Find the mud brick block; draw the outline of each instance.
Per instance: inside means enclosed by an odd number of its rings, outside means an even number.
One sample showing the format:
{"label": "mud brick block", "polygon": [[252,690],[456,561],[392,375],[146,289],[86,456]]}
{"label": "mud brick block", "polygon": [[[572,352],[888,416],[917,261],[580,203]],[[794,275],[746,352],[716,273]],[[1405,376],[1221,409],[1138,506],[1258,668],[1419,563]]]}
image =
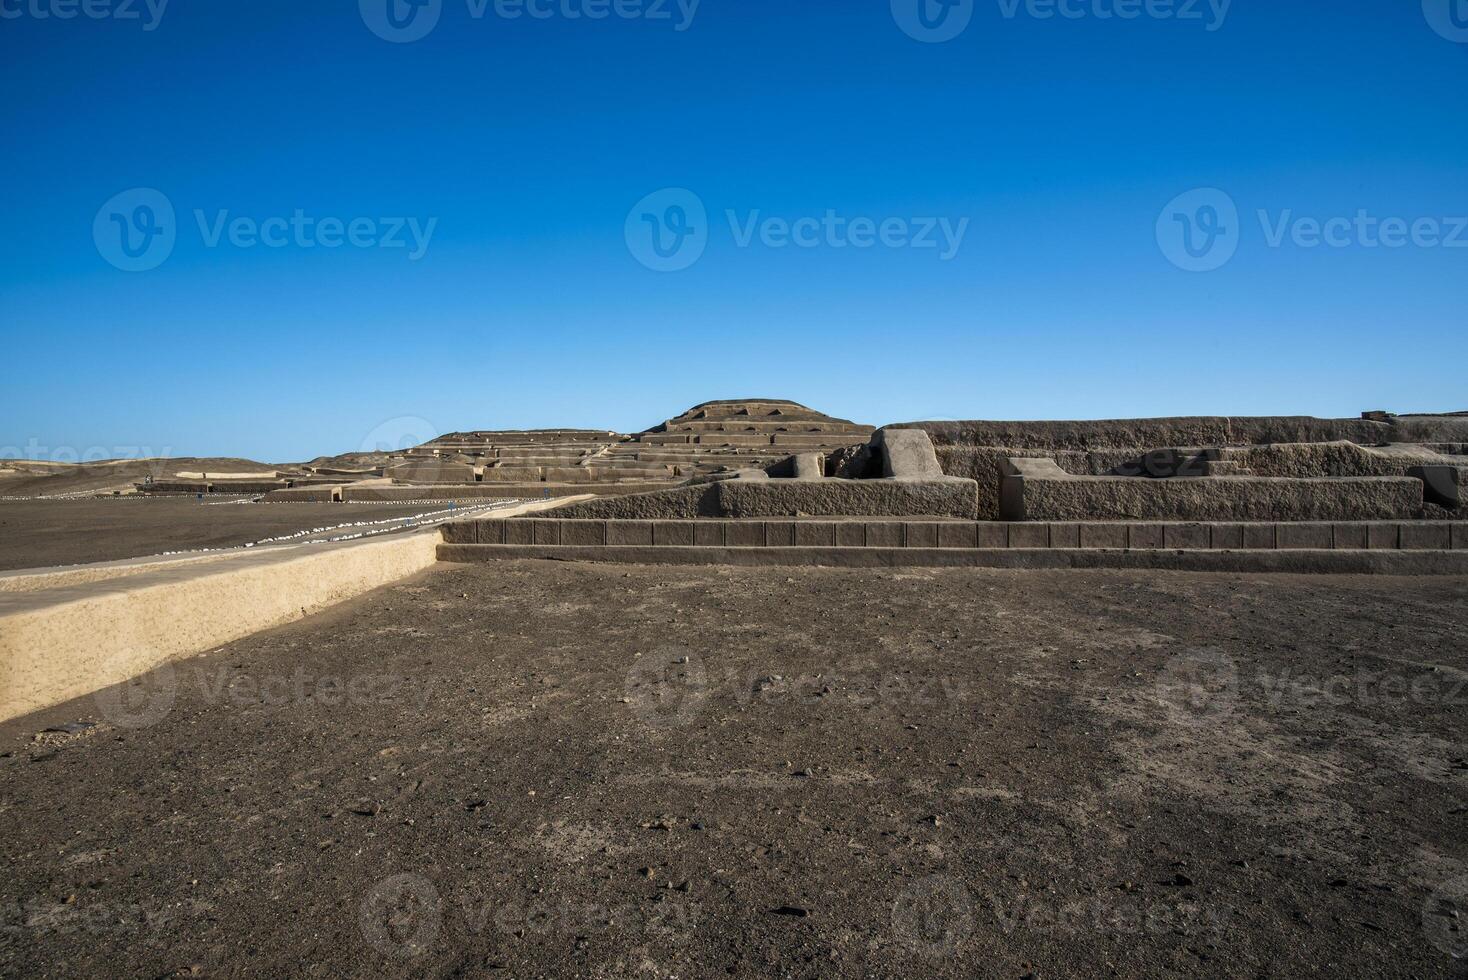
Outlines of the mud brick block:
{"label": "mud brick block", "polygon": [[478,527],[478,544],[504,544],[506,520],[501,519],[496,520],[484,520],[476,522]]}
{"label": "mud brick block", "polygon": [[766,544],[765,531],[765,525],[763,521],[730,521],[725,524],[725,544],[730,547],[762,547]]}
{"label": "mud brick block", "polygon": [[1453,550],[1463,550],[1468,549],[1468,522],[1460,521],[1452,525],[1451,538],[1451,542]]}
{"label": "mud brick block", "polygon": [[1050,546],[1054,548],[1061,548],[1074,549],[1080,547],[1080,524],[1056,523],[1050,525]]}
{"label": "mud brick block", "polygon": [[1239,524],[1211,524],[1210,529],[1210,548],[1218,550],[1243,549],[1244,533],[1244,526]]}
{"label": "mud brick block", "polygon": [[606,544],[607,535],[606,522],[593,520],[564,520],[560,522],[561,545],[566,546],[601,546]]}
{"label": "mud brick block", "polygon": [[442,541],[447,544],[475,544],[478,540],[478,522],[472,521],[448,522],[441,526]]}
{"label": "mud brick block", "polygon": [[957,548],[972,549],[977,546],[977,525],[970,521],[941,523],[937,525],[938,547],[943,548]]}
{"label": "mud brick block", "polygon": [[1278,549],[1308,549],[1313,550],[1333,548],[1332,525],[1299,523],[1281,523],[1276,526],[1276,545]]}
{"label": "mud brick block", "polygon": [[512,545],[529,545],[534,544],[534,522],[526,519],[514,519],[505,521],[505,532],[504,543]]}
{"label": "mud brick block", "polygon": [[1006,523],[986,522],[980,522],[975,525],[976,547],[980,549],[1005,549],[1009,547],[1009,535],[1010,525]]}
{"label": "mud brick block", "polygon": [[560,545],[560,520],[535,520],[533,528],[533,540],[536,545]]}
{"label": "mud brick block", "polygon": [[694,542],[694,526],[692,522],[686,521],[654,521],[653,526],[653,543],[658,546],[692,546]]}
{"label": "mud brick block", "polygon": [[1395,522],[1381,522],[1368,525],[1368,548],[1375,550],[1394,550],[1399,547],[1400,539],[1400,525]]}
{"label": "mud brick block", "polygon": [[1404,550],[1448,550],[1451,546],[1451,538],[1450,525],[1442,522],[1415,522],[1401,524],[1400,547]]}
{"label": "mud brick block", "polygon": [[837,523],[830,521],[803,521],[795,523],[795,545],[801,547],[834,547],[836,543],[836,533]]}
{"label": "mud brick block", "polygon": [[906,546],[910,548],[934,548],[938,547],[939,524],[931,522],[907,522],[906,527]]}
{"label": "mud brick block", "polygon": [[1025,523],[1011,523],[1009,527],[1009,548],[1048,548],[1050,544],[1050,526],[1045,523],[1029,524]]}
{"label": "mud brick block", "polygon": [[1159,524],[1144,524],[1136,523],[1128,526],[1128,548],[1134,550],[1153,550],[1162,549],[1164,542],[1163,526]]}
{"label": "mud brick block", "polygon": [[897,548],[904,547],[905,533],[903,524],[892,522],[867,522],[866,537],[868,547],[880,547]]}
{"label": "mud brick block", "polygon": [[1086,549],[1125,549],[1127,545],[1127,526],[1122,524],[1080,524],[1079,529],[1079,547]]}
{"label": "mud brick block", "polygon": [[859,521],[844,521],[836,524],[835,530],[836,546],[841,547],[863,547],[866,543],[866,523]]}
{"label": "mud brick block", "polygon": [[653,545],[652,523],[648,521],[628,520],[608,520],[607,525],[607,545]]}
{"label": "mud brick block", "polygon": [[1274,524],[1247,524],[1242,527],[1243,535],[1243,548],[1249,550],[1273,550],[1276,546],[1276,529]]}
{"label": "mud brick block", "polygon": [[1164,547],[1168,549],[1203,550],[1211,548],[1211,530],[1206,524],[1166,524],[1164,528]]}
{"label": "mud brick block", "polygon": [[696,546],[716,547],[724,545],[725,537],[725,522],[721,521],[700,520],[694,523],[694,542]]}
{"label": "mud brick block", "polygon": [[1338,550],[1347,550],[1366,549],[1368,544],[1368,525],[1359,523],[1338,523],[1333,525],[1334,543],[1334,548]]}
{"label": "mud brick block", "polygon": [[773,547],[791,547],[795,545],[795,521],[783,521],[781,522],[765,522],[766,536],[766,545]]}

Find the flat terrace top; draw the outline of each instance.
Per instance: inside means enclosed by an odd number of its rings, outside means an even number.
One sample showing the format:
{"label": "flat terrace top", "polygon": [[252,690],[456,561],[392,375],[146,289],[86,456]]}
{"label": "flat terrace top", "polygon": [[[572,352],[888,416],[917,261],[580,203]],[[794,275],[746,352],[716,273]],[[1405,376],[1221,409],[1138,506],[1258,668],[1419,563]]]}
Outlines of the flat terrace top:
{"label": "flat terrace top", "polygon": [[[176,551],[237,546],[302,531],[363,521],[380,521],[445,509],[447,503],[424,500],[400,504],[250,503],[247,498],[207,497],[201,502],[194,497],[136,497],[65,500],[0,500],[0,571],[116,560]],[[340,533],[354,533],[350,527]]]}
{"label": "flat terrace top", "polygon": [[[0,973],[7,975],[293,975],[558,976],[1038,976],[1449,975],[1456,941],[1432,893],[1468,870],[1465,679],[1468,668],[1468,593],[1464,581],[1098,572],[668,568],[509,562],[488,566],[444,566],[326,614],[232,644],[144,681],[0,727]],[[86,719],[100,724],[68,733],[41,730]]]}

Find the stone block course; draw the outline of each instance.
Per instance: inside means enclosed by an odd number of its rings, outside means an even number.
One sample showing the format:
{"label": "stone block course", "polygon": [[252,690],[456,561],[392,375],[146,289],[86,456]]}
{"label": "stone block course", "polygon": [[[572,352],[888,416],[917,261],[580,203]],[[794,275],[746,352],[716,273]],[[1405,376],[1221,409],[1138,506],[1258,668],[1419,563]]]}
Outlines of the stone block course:
{"label": "stone block course", "polygon": [[660,546],[694,546],[694,524],[690,521],[655,521],[653,525],[653,543]]}
{"label": "stone block course", "polygon": [[1090,549],[1125,549],[1127,545],[1127,527],[1122,524],[1107,524],[1087,523],[1079,525],[1079,536],[1078,547]]}
{"label": "stone block course", "polygon": [[1282,523],[1276,525],[1276,548],[1281,549],[1330,549],[1334,547],[1332,526],[1327,524],[1302,524]]}
{"label": "stone block course", "polygon": [[1368,525],[1368,548],[1376,550],[1395,550],[1399,548],[1400,538],[1400,525],[1393,522],[1379,522]]}
{"label": "stone block course", "polygon": [[1130,524],[1128,528],[1128,548],[1134,550],[1162,549],[1164,543],[1164,535],[1163,526],[1159,524]]}
{"label": "stone block course", "polygon": [[941,548],[966,548],[971,549],[978,546],[977,525],[971,522],[952,522],[937,524],[937,546]]}
{"label": "stone block course", "polygon": [[900,548],[905,546],[905,530],[903,524],[891,522],[868,522],[866,529],[866,542],[868,547]]}
{"label": "stone block course", "polygon": [[1059,523],[1050,525],[1050,548],[1080,548],[1080,525],[1072,523]]}
{"label": "stone block course", "polygon": [[725,525],[725,545],[731,547],[762,547],[766,545],[765,530],[765,523],[761,521],[727,521]]}
{"label": "stone block course", "polygon": [[1448,524],[1441,522],[1415,522],[1402,525],[1400,531],[1400,547],[1404,550],[1446,550],[1451,548],[1451,530]]}
{"label": "stone block course", "polygon": [[1244,548],[1244,534],[1243,525],[1235,524],[1212,524],[1210,528],[1210,548],[1220,550],[1235,550]]}
{"label": "stone block course", "polygon": [[989,522],[975,524],[976,544],[979,549],[1006,549],[1010,547],[1009,531],[1010,527],[1008,524]]}
{"label": "stone block course", "polygon": [[652,521],[611,520],[606,523],[607,544],[615,546],[622,545],[653,545]]}
{"label": "stone block course", "polygon": [[1333,528],[1334,547],[1339,550],[1358,549],[1366,549],[1368,544],[1368,525],[1360,523],[1337,523]]}
{"label": "stone block course", "polygon": [[1049,527],[1045,524],[1010,523],[1009,528],[1009,548],[1049,548]]}
{"label": "stone block course", "polygon": [[1209,526],[1204,524],[1169,524],[1164,526],[1164,547],[1170,549],[1201,550],[1211,548],[1211,532]]}
{"label": "stone block course", "polygon": [[795,522],[790,521],[776,522],[765,522],[766,545],[773,547],[791,547],[795,545]]}
{"label": "stone block course", "polygon": [[931,548],[938,546],[938,536],[940,525],[932,522],[907,522],[906,528],[905,546]]}
{"label": "stone block course", "polygon": [[836,543],[836,531],[837,523],[829,521],[801,521],[794,524],[796,547],[834,547]]}
{"label": "stone block course", "polygon": [[561,544],[569,546],[594,546],[607,544],[607,522],[591,520],[562,520],[560,524]]}

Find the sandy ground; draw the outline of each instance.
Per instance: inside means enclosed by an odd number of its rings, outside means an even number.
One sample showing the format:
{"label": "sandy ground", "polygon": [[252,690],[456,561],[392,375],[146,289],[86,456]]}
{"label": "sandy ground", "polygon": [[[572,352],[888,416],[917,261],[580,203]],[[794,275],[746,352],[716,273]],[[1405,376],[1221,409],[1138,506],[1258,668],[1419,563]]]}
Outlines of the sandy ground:
{"label": "sandy ground", "polygon": [[432,501],[401,504],[253,503],[247,498],[207,497],[202,501],[187,497],[88,498],[73,500],[0,500],[0,571],[104,561],[153,555],[165,552],[236,546],[301,531],[362,521],[376,521],[446,509],[447,504]]}
{"label": "sandy ground", "polygon": [[934,976],[1463,976],[1468,887],[1468,581],[1095,572],[666,568],[511,562],[439,568],[335,610],[0,728],[0,972],[12,976]]}

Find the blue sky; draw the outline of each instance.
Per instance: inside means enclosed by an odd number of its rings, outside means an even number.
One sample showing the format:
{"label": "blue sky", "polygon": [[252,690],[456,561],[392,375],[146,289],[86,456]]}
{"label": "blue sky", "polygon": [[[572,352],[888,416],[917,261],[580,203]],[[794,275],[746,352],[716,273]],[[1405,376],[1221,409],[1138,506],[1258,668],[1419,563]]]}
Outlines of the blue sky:
{"label": "blue sky", "polygon": [[964,0],[946,12],[933,0],[701,0],[439,0],[417,12],[388,0],[0,0],[0,112],[7,150],[0,158],[0,319],[7,365],[0,391],[0,455],[235,454],[277,462],[357,449],[383,431],[575,425],[637,431],[704,399],[774,395],[873,424],[924,418],[1053,418],[1468,409],[1468,98],[1468,0],[1199,0]]}

